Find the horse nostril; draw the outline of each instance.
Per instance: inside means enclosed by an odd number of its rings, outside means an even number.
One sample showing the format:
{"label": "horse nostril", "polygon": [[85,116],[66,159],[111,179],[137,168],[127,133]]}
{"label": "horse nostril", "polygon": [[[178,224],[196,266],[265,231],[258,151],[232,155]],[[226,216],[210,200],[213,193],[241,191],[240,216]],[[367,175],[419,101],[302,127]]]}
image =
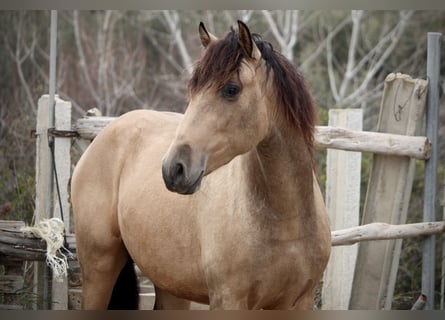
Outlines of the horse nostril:
{"label": "horse nostril", "polygon": [[181,177],[184,176],[184,165],[181,163],[177,163],[175,166],[173,173],[173,177],[177,178],[176,179]]}

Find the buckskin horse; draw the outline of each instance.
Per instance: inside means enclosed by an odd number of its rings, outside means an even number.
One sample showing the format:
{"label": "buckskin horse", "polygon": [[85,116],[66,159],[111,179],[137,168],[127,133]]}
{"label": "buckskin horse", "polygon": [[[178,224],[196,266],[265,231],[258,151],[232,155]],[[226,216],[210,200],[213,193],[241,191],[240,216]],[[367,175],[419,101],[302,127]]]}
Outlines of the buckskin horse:
{"label": "buckskin horse", "polygon": [[314,136],[316,113],[312,97],[303,77],[290,62],[257,34],[252,34],[243,22],[238,21],[238,28],[219,39],[207,31],[202,22],[199,26],[199,36],[205,51],[195,67],[188,85],[188,106],[184,114],[139,110],[126,113],[112,122],[94,139],[77,164],[72,177],[72,200],[78,256],[83,280],[83,309],[137,308],[137,285],[134,264],[154,283],[156,295],[155,309],[188,308],[191,301],[210,304],[210,309],[313,309],[314,290],[326,266],[330,252],[330,229],[321,192],[314,174]]}

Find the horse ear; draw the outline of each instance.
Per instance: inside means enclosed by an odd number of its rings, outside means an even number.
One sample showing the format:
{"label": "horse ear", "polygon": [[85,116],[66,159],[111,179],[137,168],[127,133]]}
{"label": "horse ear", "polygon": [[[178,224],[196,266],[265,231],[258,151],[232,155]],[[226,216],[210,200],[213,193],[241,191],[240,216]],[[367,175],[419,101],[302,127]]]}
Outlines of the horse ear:
{"label": "horse ear", "polygon": [[258,60],[261,56],[261,54],[253,39],[249,29],[245,23],[239,20],[238,19],[239,35],[238,41],[246,57],[252,58]]}
{"label": "horse ear", "polygon": [[200,22],[199,27],[199,34],[201,42],[205,49],[211,42],[213,42],[217,40],[217,39],[213,34],[209,33],[205,27],[203,22]]}

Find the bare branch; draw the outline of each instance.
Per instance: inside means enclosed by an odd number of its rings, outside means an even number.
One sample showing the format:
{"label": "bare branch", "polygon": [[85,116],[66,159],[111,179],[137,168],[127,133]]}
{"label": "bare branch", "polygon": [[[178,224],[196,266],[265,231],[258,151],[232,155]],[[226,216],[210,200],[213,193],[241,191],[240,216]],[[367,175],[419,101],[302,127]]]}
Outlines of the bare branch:
{"label": "bare branch", "polygon": [[377,60],[374,60],[367,72],[361,84],[358,89],[353,92],[347,97],[342,101],[345,103],[350,103],[355,100],[359,98],[366,90],[370,82],[376,74],[381,68],[387,59],[396,47],[399,40],[406,26],[408,20],[414,12],[410,11],[406,13],[401,13],[401,18],[399,22],[395,28],[391,31],[389,35],[391,42],[389,45],[386,45],[386,49],[384,51]]}
{"label": "bare branch", "polygon": [[330,88],[335,101],[338,103],[340,99],[338,92],[337,93],[337,88],[335,76],[332,59],[333,57],[332,47],[331,42],[332,37],[328,37],[326,43],[326,47],[327,65]]}
{"label": "bare branch", "polygon": [[288,46],[290,47],[291,51],[296,44],[298,39],[298,35],[299,23],[298,25],[299,19],[299,11],[295,10],[291,10],[293,11],[287,13],[290,15],[289,20],[290,20],[289,24],[290,24],[289,28],[288,37]]}
{"label": "bare branch", "polygon": [[30,56],[35,47],[36,40],[34,36],[32,43],[30,47],[26,48],[26,52],[22,55],[21,49],[22,43],[26,42],[22,37],[24,14],[20,13],[20,18],[16,26],[17,33],[16,38],[16,45],[15,52],[11,49],[8,42],[5,43],[12,58],[15,61],[18,75],[22,86],[25,92],[25,94],[32,112],[35,116],[37,113],[37,107],[34,101],[32,93],[27,81],[23,72],[22,65],[25,60]]}
{"label": "bare branch", "polygon": [[298,27],[300,31],[307,27],[309,25],[314,21],[314,19],[320,16],[321,12],[320,11],[316,11],[311,13],[306,17],[302,14],[299,16]]}
{"label": "bare branch", "polygon": [[280,11],[275,12],[276,18],[276,22],[274,19],[270,11],[266,10],[262,10],[262,13],[266,20],[275,38],[280,46],[281,51],[289,60],[293,61],[293,49],[297,42],[298,28],[298,11],[294,10]]}
{"label": "bare branch", "polygon": [[[406,26],[408,20],[412,15],[413,11],[401,12],[399,21],[394,27],[390,28],[385,35],[379,39],[377,43],[366,53],[360,52],[359,47],[360,31],[364,15],[363,11],[352,11],[350,20],[352,24],[351,35],[349,41],[348,55],[345,64],[335,65],[335,57],[332,47],[333,37],[328,37],[326,48],[329,82],[332,94],[337,104],[348,105],[356,105],[359,101],[362,102],[364,97],[367,93],[368,87],[375,76],[389,57],[394,51]],[[357,64],[356,60],[358,54],[363,54]],[[340,85],[338,88],[336,82],[340,80]],[[384,25],[381,29],[388,30]]]}
{"label": "bare branch", "polygon": [[333,29],[328,34],[324,40],[319,44],[317,48],[309,57],[305,59],[305,61],[301,63],[300,68],[304,71],[308,70],[309,67],[315,60],[323,51],[328,44],[328,42],[332,40],[343,28],[351,22],[351,16],[349,15],[344,19]]}
{"label": "bare branch", "polygon": [[163,15],[166,21],[175,43],[179,51],[181,59],[182,59],[184,68],[188,74],[191,74],[192,68],[193,63],[184,41],[179,24],[179,16],[177,10],[172,10],[170,11],[163,11]]}
{"label": "bare branch", "polygon": [[89,73],[84,51],[82,44],[81,39],[79,24],[79,14],[76,9],[73,13],[73,24],[75,40],[77,51],[79,56],[79,60],[81,71],[86,82],[90,92],[94,99],[98,107],[102,106],[102,100],[98,93],[95,89],[90,76]]}
{"label": "bare branch", "polygon": [[183,69],[183,67],[179,65],[177,61],[175,60],[173,56],[166,51],[163,46],[159,44],[155,37],[147,37],[147,41],[148,40],[152,43],[154,47],[169,63],[174,69],[180,73],[182,73]]}
{"label": "bare branch", "polygon": [[339,90],[339,96],[344,97],[346,90],[349,85],[351,80],[355,75],[352,71],[354,67],[355,63],[355,55],[356,53],[359,34],[361,20],[363,16],[363,10],[352,10],[351,14],[352,22],[352,27],[350,43],[349,44],[348,57],[345,74]]}
{"label": "bare branch", "polygon": [[112,11],[110,10],[106,10],[101,28],[98,28],[98,36],[97,34],[98,42],[97,40],[99,62],[97,80],[98,78],[98,90],[103,91],[100,95],[104,98],[105,102],[103,106],[103,110],[105,115],[109,115],[111,98],[110,95],[107,78],[108,60],[107,53],[108,49],[107,40],[108,34],[108,30],[110,26],[110,22]]}
{"label": "bare branch", "polygon": [[[224,14],[225,18],[227,21],[229,25],[234,25],[236,23],[236,19],[232,16],[232,12],[228,10],[224,10]],[[214,30],[213,28],[212,30]]]}
{"label": "bare branch", "polygon": [[114,62],[115,56],[113,53],[114,31],[114,27],[117,21],[122,17],[117,11],[107,10],[103,19],[102,26],[98,31],[98,57],[99,61],[98,74],[98,90],[102,90],[101,96],[105,99],[104,112],[107,115],[113,114],[115,110],[115,102],[120,95],[120,93],[112,92],[110,86],[114,86],[115,82],[114,80],[110,85],[110,80],[108,76],[110,71],[109,70],[113,70],[115,66]]}
{"label": "bare branch", "polygon": [[276,40],[282,49],[283,48],[285,47],[285,43],[283,37],[278,29],[277,25],[275,21],[272,17],[271,12],[267,10],[262,10],[262,13],[268,23],[270,29]]}
{"label": "bare branch", "polygon": [[253,10],[239,10],[240,19],[244,22],[247,23],[249,22],[252,16],[253,12]]}

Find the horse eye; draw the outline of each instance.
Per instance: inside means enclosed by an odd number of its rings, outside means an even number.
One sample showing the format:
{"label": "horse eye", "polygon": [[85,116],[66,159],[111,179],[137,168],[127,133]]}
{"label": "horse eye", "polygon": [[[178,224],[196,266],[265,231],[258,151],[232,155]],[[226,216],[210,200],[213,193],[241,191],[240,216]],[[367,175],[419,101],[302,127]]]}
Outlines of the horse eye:
{"label": "horse eye", "polygon": [[232,83],[230,83],[226,85],[221,89],[221,93],[222,97],[228,100],[233,101],[238,95],[241,90],[239,85]]}

